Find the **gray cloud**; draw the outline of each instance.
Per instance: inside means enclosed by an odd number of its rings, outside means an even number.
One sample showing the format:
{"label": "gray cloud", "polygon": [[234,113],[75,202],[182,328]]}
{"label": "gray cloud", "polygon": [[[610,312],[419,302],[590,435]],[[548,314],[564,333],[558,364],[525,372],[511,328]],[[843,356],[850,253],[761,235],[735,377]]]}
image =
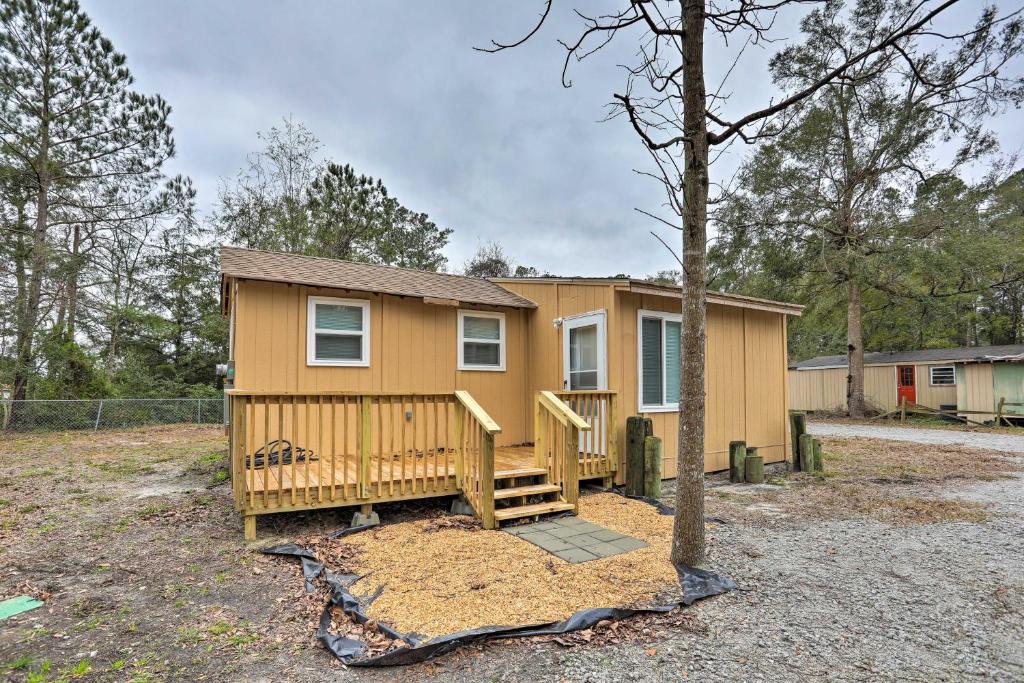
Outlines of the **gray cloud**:
{"label": "gray cloud", "polygon": [[[472,51],[472,46],[519,36],[535,19],[542,2],[305,2],[82,0],[87,13],[127,57],[142,92],[159,92],[173,105],[178,154],[171,170],[192,176],[206,208],[215,201],[219,178],[232,176],[259,145],[255,135],[289,114],[306,123],[323,140],[325,156],[378,177],[409,207],[427,212],[440,224],[456,229],[446,255],[458,268],[481,240],[499,240],[519,262],[564,274],[645,274],[673,266],[672,259],[647,231],[655,229],[673,244],[679,235],[636,213],[634,206],[656,211],[663,200],[659,186],[632,171],[648,167],[646,154],[624,121],[600,122],[611,93],[623,85],[617,65],[629,61],[633,45],[623,42],[571,71],[575,87],[565,90],[558,80],[563,52],[554,39],[575,37],[580,26],[569,5],[561,6],[541,33],[521,48],[493,56]],[[765,69],[772,47],[749,50],[733,75],[731,108],[740,111],[764,103],[774,94]],[[708,58],[708,88],[714,88],[732,60],[733,52],[712,44]],[[1024,138],[1014,113],[995,122],[1007,146],[1014,150]],[[745,150],[738,146],[713,169],[717,179],[727,178]],[[797,15],[789,14],[778,21],[783,34],[795,35]]]}

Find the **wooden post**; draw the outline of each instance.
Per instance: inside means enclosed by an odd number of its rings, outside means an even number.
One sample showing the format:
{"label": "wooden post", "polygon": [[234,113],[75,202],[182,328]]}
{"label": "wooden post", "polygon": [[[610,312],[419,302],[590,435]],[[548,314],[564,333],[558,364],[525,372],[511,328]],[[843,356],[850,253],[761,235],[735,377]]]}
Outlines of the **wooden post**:
{"label": "wooden post", "polygon": [[805,433],[801,437],[799,443],[799,452],[800,470],[810,473],[814,471],[813,464],[813,436]]}
{"label": "wooden post", "polygon": [[455,416],[454,435],[456,450],[455,464],[457,489],[463,489],[465,456],[464,451],[464,443],[465,415],[466,409],[459,401],[454,402],[455,410]]}
{"label": "wooden post", "polygon": [[244,539],[247,541],[252,541],[256,539],[256,515],[244,515]]}
{"label": "wooden post", "polygon": [[997,427],[1001,426],[1003,419],[1003,411],[1006,401],[1005,397],[1000,397],[997,407],[997,413],[994,425]]}
{"label": "wooden post", "polygon": [[644,486],[643,495],[648,498],[658,500],[661,494],[662,460],[662,442],[659,437],[649,436],[644,439],[644,466]]}
{"label": "wooden post", "polygon": [[479,511],[484,529],[496,529],[494,493],[495,484],[494,477],[495,468],[494,459],[494,435],[484,430],[481,447],[480,460],[480,502],[481,510]]}
{"label": "wooden post", "polygon": [[564,480],[562,484],[563,492],[567,503],[574,505],[574,512],[578,512],[579,484],[579,432],[577,427],[570,423],[565,426]]}
{"label": "wooden post", "polygon": [[[619,470],[619,456],[617,434],[618,436],[617,398],[617,394],[610,394],[607,399],[607,413],[606,417],[607,423],[605,426],[606,436],[606,446],[608,454],[609,465],[609,469],[614,472]],[[605,487],[610,489],[610,483]]]}
{"label": "wooden post", "polygon": [[746,456],[744,462],[744,470],[745,482],[753,484],[762,484],[764,481],[764,468],[763,457],[758,454],[758,448],[746,448]]}
{"label": "wooden post", "polygon": [[906,423],[906,396],[901,396],[901,402],[900,419],[901,423]]}
{"label": "wooden post", "polygon": [[639,416],[632,416],[627,419],[627,442],[626,465],[626,495],[643,495],[644,469],[644,441],[646,437],[652,435],[652,423],[650,419]]}
{"label": "wooden post", "polygon": [[730,483],[742,483],[745,479],[745,472],[744,463],[747,453],[747,449],[745,441],[733,441],[729,443],[730,465]]}
{"label": "wooden post", "polygon": [[371,406],[372,397],[365,395],[360,398],[360,455],[358,481],[359,498],[369,498],[369,487],[371,467],[371,456],[372,434],[371,428],[372,420]]}
{"label": "wooden post", "polygon": [[535,467],[540,468],[549,469],[547,449],[548,436],[547,433],[547,416],[539,394],[535,395],[534,418],[534,449]]}
{"label": "wooden post", "polygon": [[800,469],[799,460],[799,440],[802,435],[806,433],[806,413],[801,411],[792,411],[790,414],[791,436],[791,467],[795,471]]}
{"label": "wooden post", "polygon": [[819,472],[823,471],[822,453],[821,446],[821,441],[818,439],[813,439],[813,459],[814,471]]}

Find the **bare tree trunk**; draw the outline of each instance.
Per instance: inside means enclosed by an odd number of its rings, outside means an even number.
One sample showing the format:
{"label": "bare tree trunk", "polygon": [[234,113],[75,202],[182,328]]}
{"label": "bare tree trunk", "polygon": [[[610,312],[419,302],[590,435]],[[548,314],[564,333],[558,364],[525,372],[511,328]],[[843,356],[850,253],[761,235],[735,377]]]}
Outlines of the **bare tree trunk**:
{"label": "bare tree trunk", "polygon": [[70,270],[65,284],[66,292],[65,298],[66,324],[64,331],[65,340],[73,341],[75,336],[77,319],[77,310],[79,286],[83,261],[81,253],[82,241],[81,226],[76,223],[73,232]]}
{"label": "bare tree trunk", "polygon": [[683,114],[684,134],[690,142],[686,145],[684,178],[683,255],[684,276],[682,310],[681,367],[676,506],[671,557],[674,562],[697,566],[705,560],[704,515],[704,448],[706,305],[706,235],[709,155],[705,113],[706,101],[704,78],[703,43],[705,17],[703,0],[686,0],[683,9],[683,22],[686,35],[682,42],[682,56],[684,73]]}
{"label": "bare tree trunk", "polygon": [[862,324],[861,292],[859,285],[854,278],[850,278],[847,283],[848,293],[848,307],[847,318],[848,336],[847,359],[848,363],[847,396],[848,416],[852,418],[862,418],[865,413],[864,386],[864,358]]}

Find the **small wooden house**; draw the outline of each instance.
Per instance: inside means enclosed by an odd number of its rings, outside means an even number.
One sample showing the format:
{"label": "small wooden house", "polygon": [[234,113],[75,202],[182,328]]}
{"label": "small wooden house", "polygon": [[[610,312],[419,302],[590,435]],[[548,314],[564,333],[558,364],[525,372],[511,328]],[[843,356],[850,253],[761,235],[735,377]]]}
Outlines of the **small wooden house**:
{"label": "small wooden house", "polygon": [[[1024,345],[999,345],[865,354],[865,399],[870,407],[881,412],[896,410],[902,401],[937,409],[955,410],[977,421],[993,420],[997,414],[1019,415],[1024,413],[1016,404],[1024,402]],[[790,404],[794,410],[841,412],[846,410],[847,365],[845,356],[822,356],[797,363],[789,370]]]}
{"label": "small wooden house", "polygon": [[[418,498],[462,495],[489,529],[506,520],[575,508],[580,480],[622,481],[625,417],[639,413],[653,419],[654,433],[664,439],[664,477],[675,476],[679,396],[680,288],[624,278],[485,279],[226,247],[221,249],[222,307],[230,319],[230,432],[233,486],[238,510],[245,516],[247,536],[255,534],[255,516],[267,513]],[[709,471],[728,469],[728,442],[743,439],[771,462],[784,460],[788,451],[786,316],[800,314],[800,306],[732,295],[708,293],[706,466]]]}

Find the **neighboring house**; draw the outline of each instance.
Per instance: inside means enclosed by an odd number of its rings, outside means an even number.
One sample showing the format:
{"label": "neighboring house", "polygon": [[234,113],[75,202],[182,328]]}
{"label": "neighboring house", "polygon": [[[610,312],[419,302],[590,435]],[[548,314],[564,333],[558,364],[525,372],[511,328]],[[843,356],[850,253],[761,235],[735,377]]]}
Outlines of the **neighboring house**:
{"label": "neighboring house", "polygon": [[[977,422],[994,419],[1000,403],[1024,403],[1024,345],[1003,345],[897,352],[865,353],[865,399],[870,407],[880,411],[890,411],[898,408],[902,400],[937,409],[978,411],[969,417]],[[847,356],[823,356],[797,363],[789,370],[790,404],[796,410],[842,412],[846,410]],[[1024,414],[1020,406],[1006,406],[1002,412],[1011,415]]]}
{"label": "neighboring house", "polygon": [[[331,506],[362,505],[366,514],[371,503],[434,496],[463,495],[488,529],[508,519],[576,508],[579,480],[622,481],[626,416],[640,414],[652,418],[654,434],[663,439],[663,477],[675,476],[679,402],[678,359],[682,288],[628,279],[537,278],[491,280],[310,257],[222,247],[222,306],[230,321],[232,477],[238,510],[246,517],[246,535],[254,535],[256,514]],[[786,316],[800,314],[800,306],[709,292],[707,333],[706,470],[727,469],[729,441],[744,440],[772,463],[787,455]]]}

